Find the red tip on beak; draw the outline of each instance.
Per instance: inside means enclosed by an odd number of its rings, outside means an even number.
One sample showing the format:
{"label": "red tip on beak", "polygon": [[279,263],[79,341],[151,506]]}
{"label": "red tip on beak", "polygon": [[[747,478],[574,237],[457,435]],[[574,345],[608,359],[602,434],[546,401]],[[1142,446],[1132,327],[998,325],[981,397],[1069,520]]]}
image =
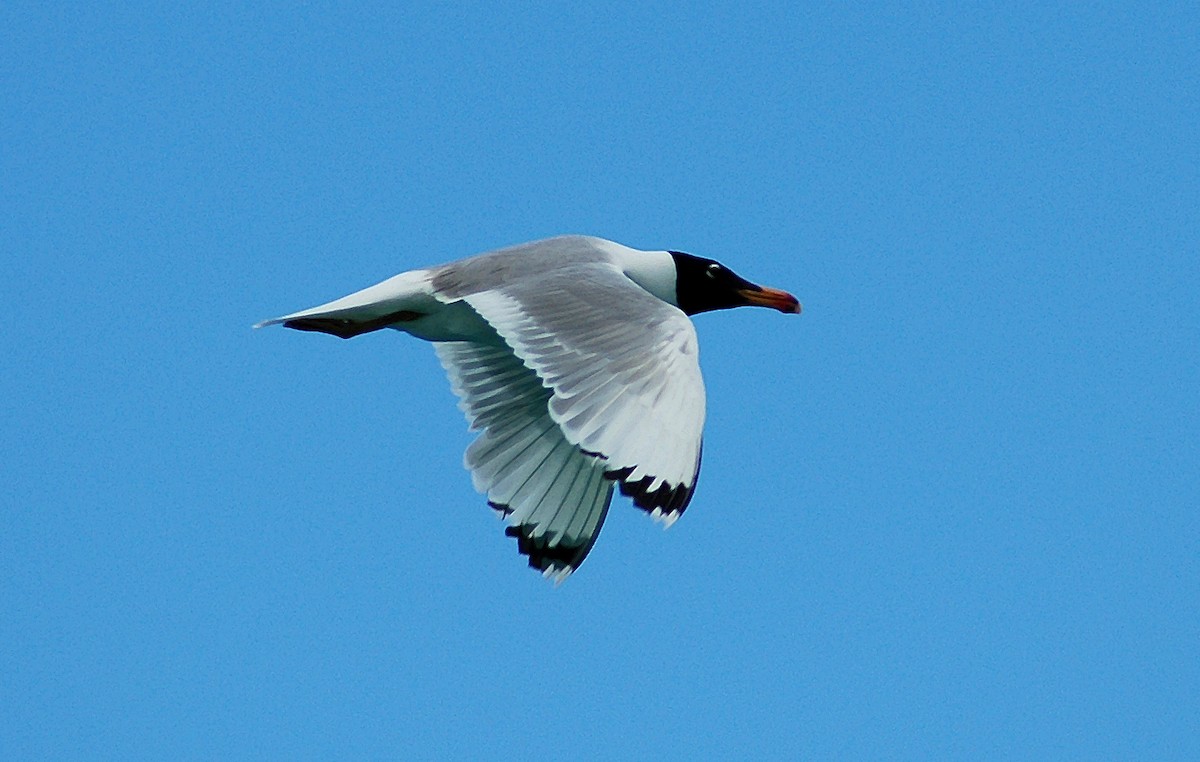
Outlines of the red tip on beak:
{"label": "red tip on beak", "polygon": [[738,292],[747,302],[752,305],[772,308],[784,313],[800,314],[802,308],[796,297],[785,291],[768,287],[762,287],[758,290],[745,289]]}

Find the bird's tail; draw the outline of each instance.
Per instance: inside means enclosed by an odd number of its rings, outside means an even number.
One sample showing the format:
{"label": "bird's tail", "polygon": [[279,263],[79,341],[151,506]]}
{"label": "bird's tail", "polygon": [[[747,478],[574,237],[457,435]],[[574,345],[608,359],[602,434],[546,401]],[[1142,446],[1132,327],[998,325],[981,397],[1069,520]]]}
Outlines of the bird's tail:
{"label": "bird's tail", "polygon": [[420,317],[422,308],[432,299],[429,292],[429,279],[426,271],[413,271],[401,274],[370,287],[325,304],[258,323],[253,327],[258,328],[279,324],[298,330],[322,332],[343,338],[349,338]]}

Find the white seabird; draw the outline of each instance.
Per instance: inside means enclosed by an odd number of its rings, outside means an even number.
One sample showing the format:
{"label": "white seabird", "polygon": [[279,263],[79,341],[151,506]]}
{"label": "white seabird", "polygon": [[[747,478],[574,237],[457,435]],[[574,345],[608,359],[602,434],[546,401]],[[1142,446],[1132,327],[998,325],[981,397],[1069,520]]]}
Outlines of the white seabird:
{"label": "white seabird", "polygon": [[746,305],[767,306],[786,313],[800,313],[798,299],[786,292],[749,283],[716,261],[674,251],[641,251],[595,237],[563,236],[501,249],[440,266],[406,272],[327,304],[265,321],[256,327],[275,324],[347,338],[389,327],[432,342],[472,429],[480,432],[463,457],[476,489],[487,496],[488,504],[508,521],[507,535],[515,538],[530,565],[559,582],[580,566],[595,542],[617,485],[640,508],[668,526],[680,517],[693,495],[700,465],[705,392],[698,362],[697,336],[688,315]]}

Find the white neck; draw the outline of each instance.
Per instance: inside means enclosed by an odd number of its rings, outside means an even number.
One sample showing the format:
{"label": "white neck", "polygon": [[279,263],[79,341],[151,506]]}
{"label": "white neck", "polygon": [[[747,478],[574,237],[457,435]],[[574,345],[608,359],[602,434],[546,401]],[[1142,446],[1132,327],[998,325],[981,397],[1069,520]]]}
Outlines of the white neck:
{"label": "white neck", "polygon": [[627,277],[656,297],[674,306],[678,306],[676,286],[677,279],[674,258],[666,251],[642,251],[622,246],[620,251],[616,252],[619,265]]}

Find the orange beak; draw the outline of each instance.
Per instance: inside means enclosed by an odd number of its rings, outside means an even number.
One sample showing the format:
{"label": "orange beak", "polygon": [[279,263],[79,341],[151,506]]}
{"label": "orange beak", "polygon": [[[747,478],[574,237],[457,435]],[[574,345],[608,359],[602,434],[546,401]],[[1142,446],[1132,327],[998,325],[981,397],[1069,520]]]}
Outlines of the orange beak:
{"label": "orange beak", "polygon": [[737,292],[748,304],[772,308],[784,313],[800,314],[802,308],[796,297],[785,291],[768,287],[759,287],[758,290],[746,289]]}

